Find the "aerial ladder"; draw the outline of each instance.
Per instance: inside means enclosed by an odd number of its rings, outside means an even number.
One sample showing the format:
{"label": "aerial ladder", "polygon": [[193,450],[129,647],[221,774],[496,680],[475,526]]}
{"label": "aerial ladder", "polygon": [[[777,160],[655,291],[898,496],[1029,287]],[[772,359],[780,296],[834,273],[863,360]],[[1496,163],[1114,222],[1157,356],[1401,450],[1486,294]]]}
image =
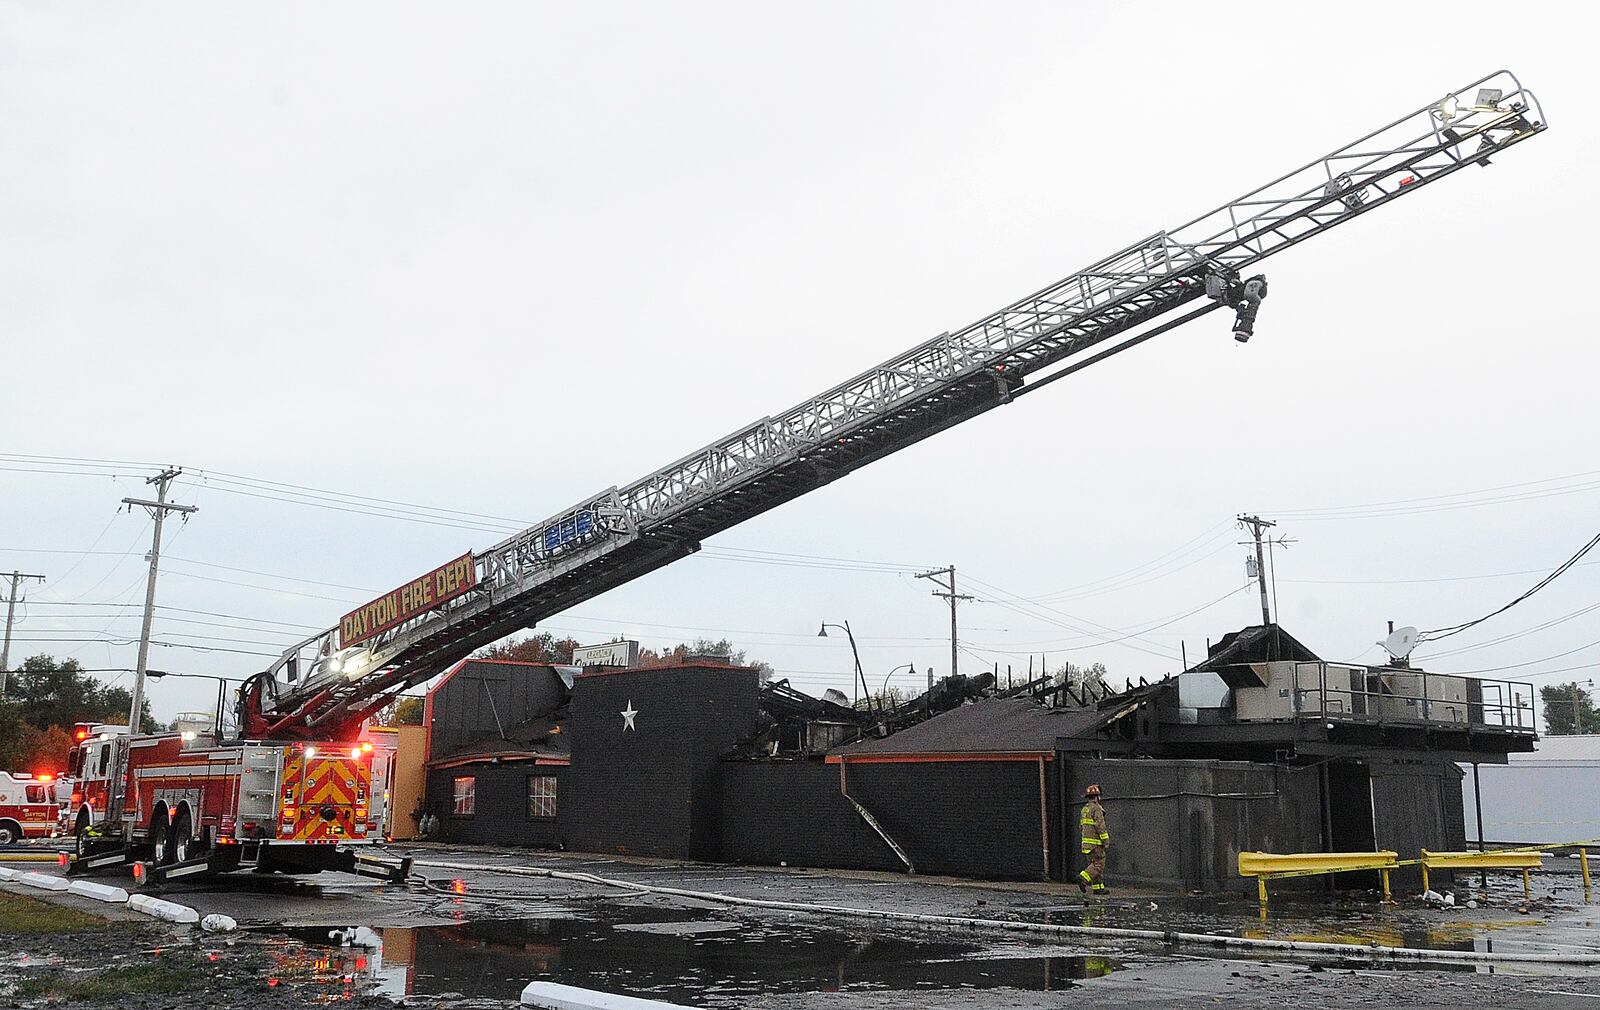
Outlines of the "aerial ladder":
{"label": "aerial ladder", "polygon": [[1214,310],[1233,309],[1235,339],[1248,341],[1268,285],[1255,268],[1263,259],[1473,166],[1480,166],[1548,128],[1538,101],[1506,70],[1465,86],[1176,228],[1155,233],[962,328],[940,334],[781,413],[760,419],[625,486],[607,488],[483,551],[473,553],[347,616],[340,626],[306,638],[246,683],[239,700],[240,727],[247,738],[292,740],[349,737],[365,718],[473,651],[697,551],[703,540],[882,458]]}

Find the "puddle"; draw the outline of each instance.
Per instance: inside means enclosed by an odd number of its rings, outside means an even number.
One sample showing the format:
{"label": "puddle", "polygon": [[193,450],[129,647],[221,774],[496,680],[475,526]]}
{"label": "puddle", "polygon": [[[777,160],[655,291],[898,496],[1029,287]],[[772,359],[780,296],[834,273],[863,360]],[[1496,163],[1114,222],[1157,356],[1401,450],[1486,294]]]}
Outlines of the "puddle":
{"label": "puddle", "polygon": [[350,992],[375,991],[392,996],[447,994],[515,1001],[528,981],[545,980],[656,999],[688,1001],[701,1006],[738,1006],[754,995],[820,992],[906,992],[961,989],[1056,990],[1121,969],[1119,961],[1062,946],[1043,948],[963,942],[946,938],[857,933],[817,923],[750,922],[710,919],[698,910],[635,907],[585,910],[584,915],[462,922],[451,926],[383,927],[381,949],[329,948],[328,927],[270,930],[301,942],[286,944],[275,984],[302,986],[309,1000],[345,1000]]}

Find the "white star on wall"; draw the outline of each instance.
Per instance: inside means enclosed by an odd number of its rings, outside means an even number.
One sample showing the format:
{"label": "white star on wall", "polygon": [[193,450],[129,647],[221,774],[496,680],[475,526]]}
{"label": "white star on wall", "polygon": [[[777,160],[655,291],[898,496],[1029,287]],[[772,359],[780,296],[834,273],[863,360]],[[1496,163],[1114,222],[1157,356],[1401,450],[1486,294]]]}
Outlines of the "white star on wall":
{"label": "white star on wall", "polygon": [[630,699],[627,703],[627,707],[621,712],[624,722],[623,731],[636,730],[635,721],[635,716],[639,713],[634,708]]}

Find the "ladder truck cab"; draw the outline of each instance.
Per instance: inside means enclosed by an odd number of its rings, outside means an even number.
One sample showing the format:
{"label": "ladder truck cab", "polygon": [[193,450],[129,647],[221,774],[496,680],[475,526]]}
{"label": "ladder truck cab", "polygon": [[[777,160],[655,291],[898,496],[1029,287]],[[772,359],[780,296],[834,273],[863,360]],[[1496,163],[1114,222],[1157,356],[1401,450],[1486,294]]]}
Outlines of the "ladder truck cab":
{"label": "ladder truck cab", "polygon": [[48,838],[57,833],[58,809],[55,775],[49,773],[21,773],[0,771],[0,845],[8,845],[30,838]]}
{"label": "ladder truck cab", "polygon": [[285,742],[219,739],[214,716],[203,714],[178,718],[176,731],[135,735],[85,723],[76,727],[72,770],[77,776],[71,826],[77,858],[63,857],[71,873],[131,865],[138,884],[245,869],[261,872],[306,873],[337,869],[395,881],[409,872],[409,861],[384,860],[361,851],[372,840],[381,839],[382,796],[373,790],[374,745],[360,739]]}
{"label": "ladder truck cab", "polygon": [[120,758],[124,751],[122,744],[128,733],[127,726],[88,722],[75,723],[73,730],[73,746],[58,794],[60,805],[60,828],[65,833],[75,833],[80,826],[93,823],[104,815]]}

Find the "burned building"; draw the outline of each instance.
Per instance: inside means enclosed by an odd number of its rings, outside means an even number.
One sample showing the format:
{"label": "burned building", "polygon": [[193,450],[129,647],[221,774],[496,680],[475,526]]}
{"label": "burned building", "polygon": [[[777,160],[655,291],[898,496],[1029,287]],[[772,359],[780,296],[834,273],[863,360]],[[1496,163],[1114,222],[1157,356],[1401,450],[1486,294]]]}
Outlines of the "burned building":
{"label": "burned building", "polygon": [[[1399,668],[1326,663],[1282,629],[1266,625],[1225,636],[1202,663],[1176,676],[1121,692],[1077,694],[1040,683],[996,695],[991,677],[948,680],[912,703],[887,711],[856,709],[761,681],[754,671],[708,660],[673,668],[574,671],[514,664],[524,672],[462,664],[430,694],[430,802],[444,808],[444,837],[703,860],[901,871],[987,878],[1072,880],[1079,865],[1078,812],[1084,785],[1099,783],[1112,838],[1108,874],[1127,884],[1205,889],[1244,888],[1235,866],[1239,851],[1450,850],[1466,845],[1459,762],[1495,763],[1532,748],[1531,687]],[[559,797],[548,820],[535,822],[530,780],[548,774]]]}
{"label": "burned building", "polygon": [[571,757],[566,732],[568,706],[575,669],[515,662],[469,659],[456,664],[428,691],[424,705],[427,781],[425,813],[431,815],[429,836],[453,841],[551,847],[562,845],[559,817]]}

